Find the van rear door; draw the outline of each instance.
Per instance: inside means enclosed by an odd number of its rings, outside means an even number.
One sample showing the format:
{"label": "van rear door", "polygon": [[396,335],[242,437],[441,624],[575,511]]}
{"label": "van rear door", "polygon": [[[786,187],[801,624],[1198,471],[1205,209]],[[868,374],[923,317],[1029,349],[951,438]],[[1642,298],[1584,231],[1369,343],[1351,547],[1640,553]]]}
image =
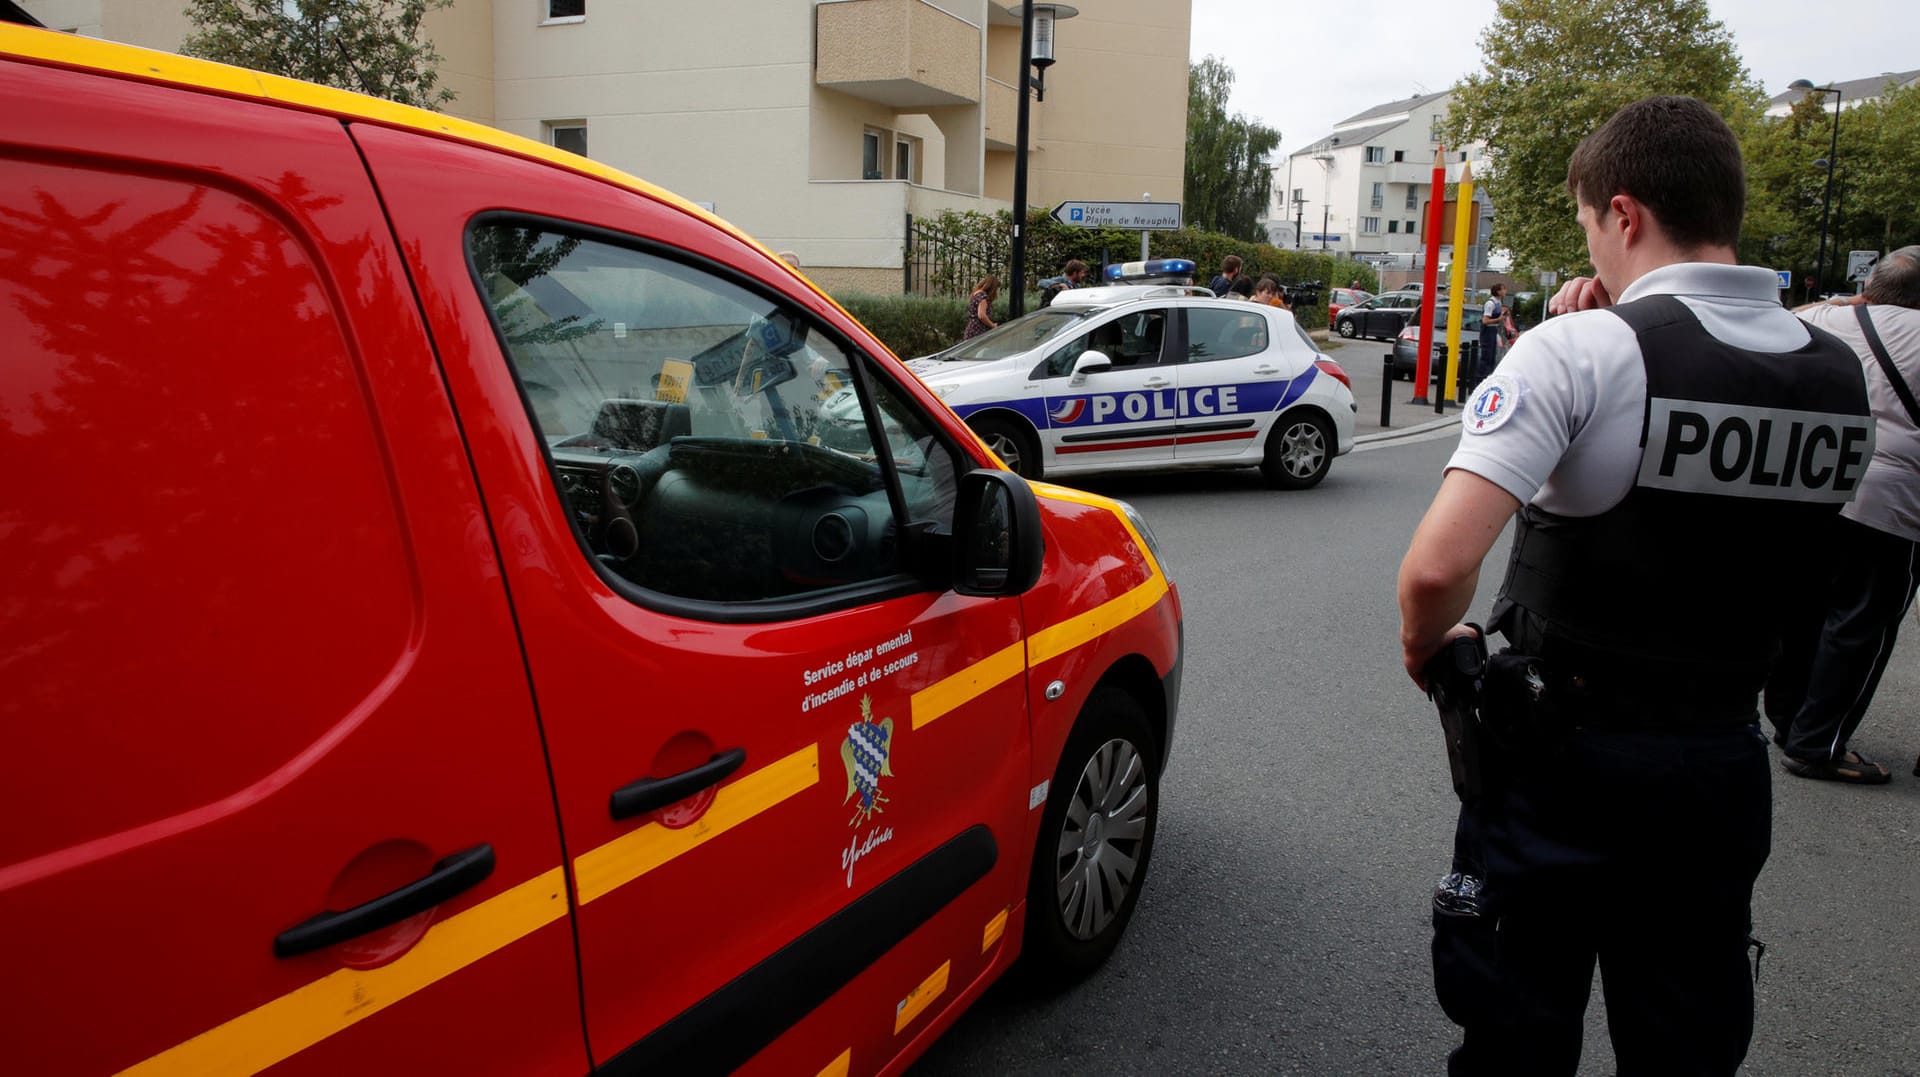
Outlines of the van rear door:
{"label": "van rear door", "polygon": [[[14,104],[0,133],[0,447],[8,476],[0,503],[0,557],[10,580],[1,605],[0,910],[9,993],[0,1028],[9,1073],[337,1074],[412,1069],[466,1073],[581,1072],[586,1068],[560,846],[530,693],[472,475],[399,260],[362,163],[338,120],[216,96],[0,59],[0,99]],[[360,906],[422,882],[431,891],[387,927]]]}

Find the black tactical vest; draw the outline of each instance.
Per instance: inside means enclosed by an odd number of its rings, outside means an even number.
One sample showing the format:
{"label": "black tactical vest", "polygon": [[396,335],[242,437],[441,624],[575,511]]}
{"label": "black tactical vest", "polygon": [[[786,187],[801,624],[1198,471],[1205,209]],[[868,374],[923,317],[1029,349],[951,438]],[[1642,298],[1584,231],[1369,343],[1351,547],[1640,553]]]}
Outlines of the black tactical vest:
{"label": "black tactical vest", "polygon": [[1750,713],[1778,649],[1781,613],[1826,567],[1828,533],[1841,505],[1852,498],[1871,457],[1874,435],[1860,359],[1840,340],[1809,326],[1812,340],[1792,353],[1749,352],[1715,340],[1680,300],[1660,294],[1611,308],[1636,332],[1647,380],[1638,477],[1623,501],[1595,517],[1564,517],[1527,505],[1519,516],[1508,571],[1494,610],[1495,624],[1519,651],[1538,655],[1556,675],[1609,686],[1611,695],[1660,700],[1715,714]]}

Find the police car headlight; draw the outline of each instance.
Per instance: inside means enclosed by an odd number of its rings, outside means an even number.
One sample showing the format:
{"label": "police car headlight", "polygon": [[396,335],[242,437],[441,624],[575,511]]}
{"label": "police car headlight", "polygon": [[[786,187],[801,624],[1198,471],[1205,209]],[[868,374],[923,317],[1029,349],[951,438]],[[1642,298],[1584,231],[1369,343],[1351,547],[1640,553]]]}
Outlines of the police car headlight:
{"label": "police car headlight", "polygon": [[1118,501],[1117,503],[1134,529],[1139,535],[1163,573],[1170,578],[1171,571],[1151,528],[1142,514],[1128,502]]}

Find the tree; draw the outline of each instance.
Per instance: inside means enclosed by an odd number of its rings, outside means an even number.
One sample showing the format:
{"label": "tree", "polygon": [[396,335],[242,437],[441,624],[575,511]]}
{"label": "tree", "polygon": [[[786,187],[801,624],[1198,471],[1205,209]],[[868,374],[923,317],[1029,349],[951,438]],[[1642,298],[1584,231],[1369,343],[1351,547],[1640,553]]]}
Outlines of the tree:
{"label": "tree", "polygon": [[1280,145],[1280,132],[1238,113],[1228,116],[1227,103],[1235,77],[1231,69],[1220,59],[1210,56],[1191,66],[1184,183],[1184,216],[1187,226],[1249,240],[1263,241],[1267,238],[1257,220],[1268,204],[1273,170],[1265,157]]}
{"label": "tree", "polygon": [[1739,132],[1759,111],[1764,99],[1739,58],[1728,29],[1710,15],[1708,0],[1497,0],[1497,18],[1481,35],[1484,70],[1457,83],[1441,133],[1450,146],[1478,139],[1487,142],[1488,172],[1481,179],[1498,210],[1496,243],[1511,250],[1517,267],[1575,272],[1588,264],[1583,235],[1574,221],[1574,202],[1565,188],[1566,164],[1575,146],[1620,107],[1651,94],[1680,94],[1700,98],[1716,108]]}
{"label": "tree", "polygon": [[443,59],[419,32],[426,12],[449,6],[453,0],[188,0],[186,13],[195,26],[182,45],[185,54],[354,91],[434,110],[454,99],[454,92],[438,86],[437,66]]}

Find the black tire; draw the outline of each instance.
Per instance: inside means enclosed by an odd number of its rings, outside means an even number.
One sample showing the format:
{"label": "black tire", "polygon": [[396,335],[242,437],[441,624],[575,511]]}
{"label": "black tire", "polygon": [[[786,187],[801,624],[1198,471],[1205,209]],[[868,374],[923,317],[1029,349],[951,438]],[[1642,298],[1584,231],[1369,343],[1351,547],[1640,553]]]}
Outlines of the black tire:
{"label": "black tire", "polygon": [[1337,446],[1331,424],[1325,417],[1313,411],[1295,411],[1281,417],[1269,433],[1261,471],[1268,484],[1276,488],[1292,490],[1305,489],[1317,485],[1329,471]]}
{"label": "black tire", "polygon": [[1357,328],[1355,323],[1352,319],[1342,318],[1336,321],[1336,331],[1341,338],[1352,339],[1357,336]]}
{"label": "black tire", "polygon": [[1037,438],[1032,431],[1019,421],[993,416],[986,416],[973,420],[969,424],[980,437],[1011,470],[1028,480],[1039,480],[1042,476],[1043,466]]}
{"label": "black tire", "polygon": [[1030,874],[1023,968],[1029,980],[1042,987],[1062,986],[1086,975],[1110,957],[1128,927],[1148,872],[1157,824],[1160,754],[1138,700],[1115,687],[1096,688],[1077,721],[1052,779]]}

